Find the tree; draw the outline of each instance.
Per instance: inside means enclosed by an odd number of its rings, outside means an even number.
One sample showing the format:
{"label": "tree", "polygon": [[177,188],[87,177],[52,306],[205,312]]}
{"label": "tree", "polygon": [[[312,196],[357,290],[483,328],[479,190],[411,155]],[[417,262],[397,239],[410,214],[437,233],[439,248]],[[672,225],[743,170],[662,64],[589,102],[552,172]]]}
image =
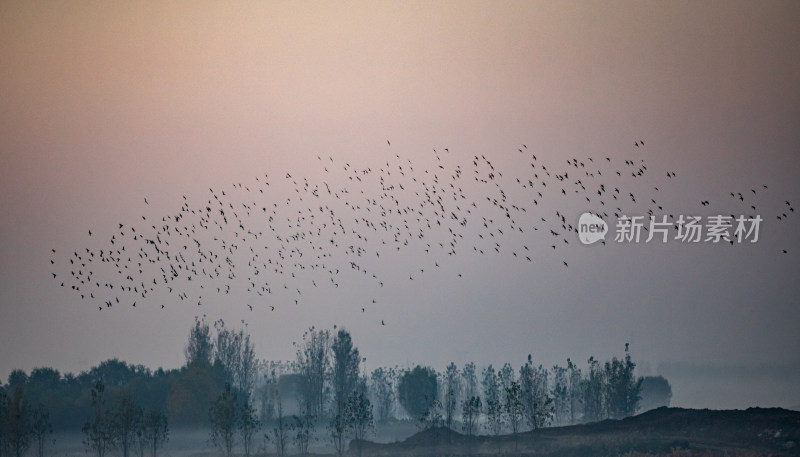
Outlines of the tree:
{"label": "tree", "polygon": [[362,447],[362,443],[369,433],[374,430],[374,419],[372,411],[372,406],[363,389],[352,392],[347,402],[345,410],[345,425],[347,429],[355,439],[359,457],[361,456]]}
{"label": "tree", "polygon": [[625,350],[625,358],[621,360],[615,357],[610,361],[606,362],[604,368],[604,397],[607,417],[617,419],[627,417],[634,414],[639,404],[642,379],[636,379],[634,375],[635,364],[632,360],[626,343]]}
{"label": "tree", "polygon": [[221,367],[227,382],[234,386],[236,385],[234,378],[240,364],[241,350],[240,352],[241,342],[240,335],[226,328],[224,322],[221,318],[214,323],[214,328],[217,334],[213,349],[213,364]]}
{"label": "tree", "polygon": [[226,456],[230,457],[233,453],[238,422],[238,412],[237,395],[228,383],[223,392],[214,400],[210,409],[210,413],[211,431],[210,440],[213,445],[223,451]]}
{"label": "tree", "polygon": [[401,404],[412,417],[419,418],[424,414],[430,410],[438,395],[438,386],[436,372],[430,367],[422,367],[417,365],[414,369],[403,373],[398,384],[398,397]]}
{"label": "tree", "polygon": [[7,386],[8,390],[13,396],[13,392],[18,388],[24,388],[28,380],[28,376],[24,370],[16,369],[9,374],[8,379]]}
{"label": "tree", "polygon": [[244,451],[246,457],[249,457],[252,449],[253,439],[260,426],[260,424],[256,415],[256,411],[249,399],[249,396],[245,395],[243,400],[240,405],[240,411],[238,417],[239,421],[238,426]]}
{"label": "tree", "polygon": [[303,342],[299,345],[295,343],[297,347],[296,357],[302,381],[300,394],[304,403],[302,409],[307,410],[309,415],[313,417],[322,416],[324,412],[325,400],[325,384],[326,376],[330,367],[330,333],[326,330],[317,330],[312,326],[303,336]]}
{"label": "tree", "polygon": [[[268,441],[272,441],[275,446],[278,457],[284,457],[288,446],[290,432],[294,429],[294,425],[290,423],[284,415],[282,399],[279,392],[278,392],[275,399],[275,411],[276,415],[274,425],[272,429],[265,433],[265,437]],[[277,384],[275,389],[277,392]]]}
{"label": "tree", "polygon": [[475,435],[478,421],[482,408],[482,403],[479,396],[474,396],[464,400],[462,406],[462,429],[466,435],[471,436]]}
{"label": "tree", "polygon": [[521,388],[521,397],[525,418],[529,426],[533,429],[537,429],[546,426],[552,416],[552,399],[549,395],[547,381],[548,375],[547,370],[541,366],[535,367],[532,361],[532,357],[529,353],[526,363],[520,368],[519,381]]}
{"label": "tree", "polygon": [[371,386],[375,402],[375,408],[377,420],[382,423],[386,423],[391,415],[395,397],[394,390],[394,380],[396,376],[395,370],[390,368],[376,368],[371,374]]}
{"label": "tree", "polygon": [[8,456],[10,454],[8,442],[8,419],[10,407],[10,400],[6,390],[0,381],[0,457]]}
{"label": "tree", "polygon": [[295,416],[295,422],[296,420],[295,428],[297,432],[295,436],[294,441],[298,449],[298,453],[302,456],[307,456],[309,446],[315,426],[315,417],[309,413],[308,410],[302,410],[299,416]]}
{"label": "tree", "polygon": [[23,396],[23,388],[18,385],[13,389],[13,393],[8,406],[8,414],[5,423],[8,447],[13,457],[22,457],[27,450],[30,444],[31,433],[30,424],[30,414],[27,402]]}
{"label": "tree", "polygon": [[136,404],[129,392],[123,391],[118,400],[117,406],[113,411],[113,423],[112,432],[114,436],[113,441],[119,444],[123,457],[129,457],[131,448],[135,443],[137,437],[137,433],[140,429],[143,416],[143,410]]}
{"label": "tree", "polygon": [[486,414],[487,420],[486,427],[496,436],[500,434],[502,430],[503,420],[503,410],[499,379],[492,365],[489,365],[483,372],[483,377],[482,384],[484,395],[486,399]]}
{"label": "tree", "polygon": [[147,412],[144,416],[142,427],[142,434],[151,452],[150,457],[157,457],[157,452],[169,439],[169,434],[168,419],[166,415],[160,411],[155,409]]}
{"label": "tree", "polygon": [[567,374],[567,369],[558,365],[554,365],[552,370],[553,374],[553,423],[556,425],[565,425],[569,424],[570,405],[569,402],[569,380]]}
{"label": "tree", "polygon": [[360,354],[357,348],[353,346],[351,335],[344,329],[340,329],[335,338],[331,347],[333,356],[332,382],[334,398],[334,404],[333,419],[338,422],[332,430],[336,431],[333,435],[337,450],[342,454],[344,450],[344,437],[347,430],[347,413],[346,409],[350,396],[355,392],[359,379]]}
{"label": "tree", "polygon": [[225,390],[225,377],[220,366],[203,363],[194,363],[183,368],[173,376],[169,386],[169,391],[166,403],[168,415],[173,422],[179,424],[205,427],[209,418],[208,411],[208,404]]}
{"label": "tree", "polygon": [[107,387],[122,387],[137,377],[136,367],[130,366],[126,363],[115,358],[101,362],[98,366],[91,369],[89,375],[93,380],[102,382]]}
{"label": "tree", "polygon": [[332,382],[334,397],[334,405],[336,412],[340,413],[344,412],[344,408],[351,395],[356,389],[359,379],[359,366],[361,361],[358,349],[353,346],[351,335],[345,329],[341,329],[337,334],[331,347],[333,356]]}
{"label": "tree", "polygon": [[444,416],[445,426],[451,430],[457,405],[457,399],[460,389],[460,377],[458,368],[452,361],[447,367],[444,374],[444,391],[443,400]]}
{"label": "tree", "polygon": [[136,456],[139,457],[145,457],[145,452],[149,450],[149,445],[146,438],[145,434],[144,423],[144,416],[142,421],[136,431],[135,443],[136,447],[135,450],[137,451]]}
{"label": "tree", "polygon": [[511,385],[512,382],[515,381],[515,372],[513,367],[509,363],[505,363],[498,373],[498,379],[500,384],[501,392],[505,392]]}
{"label": "tree", "polygon": [[255,349],[250,339],[250,335],[244,332],[244,328],[240,332],[241,345],[240,350],[240,361],[235,378],[239,391],[245,393],[249,396],[253,389],[258,373],[258,361],[255,356]]}
{"label": "tree", "polygon": [[510,385],[505,390],[505,394],[504,411],[507,422],[511,428],[512,433],[515,437],[519,431],[522,423],[524,411],[521,395],[521,385],[516,381],[511,381]]}
{"label": "tree", "polygon": [[569,409],[570,424],[576,424],[579,416],[583,411],[582,390],[583,380],[581,370],[568,358],[567,360]]}
{"label": "tree", "polygon": [[276,412],[276,408],[279,397],[277,371],[273,366],[265,377],[265,381],[263,385],[257,389],[257,395],[260,402],[260,421],[264,424],[270,423],[275,418]]}
{"label": "tree", "polygon": [[228,382],[235,386],[239,393],[245,395],[250,395],[257,375],[257,368],[258,362],[255,356],[254,347],[250,340],[250,335],[242,328],[237,332],[225,328],[224,320],[220,319],[214,325],[217,332],[216,343],[214,349],[214,363],[221,366]]}
{"label": "tree", "polygon": [[191,366],[197,364],[210,365],[212,361],[213,345],[211,338],[210,326],[205,321],[205,317],[201,320],[195,317],[195,325],[190,329],[189,340],[185,350],[185,354],[187,361],[187,366]]}
{"label": "tree", "polygon": [[346,430],[345,425],[345,419],[342,413],[336,413],[330,417],[327,429],[328,434],[334,446],[334,448],[338,456],[342,456],[345,450],[345,445],[346,439],[345,434]]}
{"label": "tree", "polygon": [[104,457],[107,451],[115,445],[114,421],[113,412],[105,406],[105,385],[100,381],[97,382],[91,391],[91,401],[93,413],[93,417],[86,421],[82,428],[85,438],[83,442],[88,451],[92,452],[98,457]]}
{"label": "tree", "polygon": [[671,401],[672,393],[671,386],[667,379],[662,376],[646,376],[642,378],[641,387],[641,401],[639,407],[639,411],[646,411],[664,406],[669,406]]}
{"label": "tree", "polygon": [[427,410],[425,410],[419,418],[418,423],[418,427],[423,430],[435,429],[441,427],[443,423],[443,418],[441,413],[442,405],[438,399],[434,399],[430,404]]}
{"label": "tree", "polygon": [[591,357],[588,359],[589,368],[587,376],[583,381],[583,391],[584,421],[589,422],[601,420],[606,417],[604,411],[604,373],[600,367],[599,361]]}
{"label": "tree", "polygon": [[461,372],[462,384],[463,392],[465,401],[471,399],[471,398],[480,396],[478,389],[477,371],[474,363],[469,361],[463,368]]}
{"label": "tree", "polygon": [[347,415],[345,410],[350,397],[355,391],[358,383],[360,358],[358,349],[354,347],[350,334],[344,329],[340,329],[335,338],[331,347],[333,358],[332,381],[334,400],[331,422],[328,428],[338,454],[342,455],[345,449],[347,425]]}

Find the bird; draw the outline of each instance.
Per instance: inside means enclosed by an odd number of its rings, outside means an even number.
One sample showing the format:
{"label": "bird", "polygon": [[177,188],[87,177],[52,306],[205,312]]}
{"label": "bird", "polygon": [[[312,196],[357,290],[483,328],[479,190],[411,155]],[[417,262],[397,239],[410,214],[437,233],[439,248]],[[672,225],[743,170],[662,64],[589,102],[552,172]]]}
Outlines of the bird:
{"label": "bird", "polygon": [[[342,162],[330,154],[328,162],[317,156],[323,180],[292,170],[276,175],[286,179],[286,194],[279,193],[265,172],[257,175],[253,184],[238,181],[223,190],[215,185],[198,198],[184,194],[179,207],[151,219],[147,226],[122,220],[102,251],[86,249],[68,258],[76,270],[65,280],[67,289],[87,296],[102,289],[119,291],[120,297],[137,293],[136,300],[147,300],[162,291],[189,303],[203,290],[214,290],[220,296],[247,292],[257,299],[267,294],[281,301],[291,291],[315,301],[306,286],[324,293],[361,286],[339,274],[339,262],[351,263],[351,271],[364,281],[381,287],[403,277],[386,277],[378,273],[380,263],[393,261],[390,254],[413,256],[419,247],[435,267],[426,272],[422,263],[411,265],[409,278],[412,282],[414,267],[427,276],[461,274],[440,261],[445,255],[463,258],[466,252],[489,260],[489,255],[532,264],[532,259],[549,244],[543,243],[550,235],[564,242],[550,241],[551,249],[574,249],[568,234],[577,230],[559,209],[556,219],[550,216],[552,199],[556,196],[567,204],[607,204],[609,193],[620,207],[610,213],[664,211],[648,191],[631,192],[621,171],[648,179],[651,166],[644,158],[594,161],[592,157],[570,157],[559,169],[531,154],[513,155],[523,166],[507,172],[489,156],[479,154],[462,160],[456,154],[442,157],[442,149],[436,147],[431,165],[397,151],[378,167],[362,167],[355,163]],[[656,170],[661,179],[674,177],[676,171]],[[669,187],[658,182],[649,192],[666,192]],[[613,176],[615,171],[622,178],[611,184],[600,176]],[[557,263],[557,258],[540,257],[536,261]],[[794,211],[790,210],[776,214],[781,221]],[[526,143],[514,149],[526,153]],[[637,148],[644,146],[642,139],[634,141]],[[748,201],[752,210],[761,205]],[[709,200],[701,200],[702,206],[710,206]],[[652,209],[643,206],[649,199]]]}

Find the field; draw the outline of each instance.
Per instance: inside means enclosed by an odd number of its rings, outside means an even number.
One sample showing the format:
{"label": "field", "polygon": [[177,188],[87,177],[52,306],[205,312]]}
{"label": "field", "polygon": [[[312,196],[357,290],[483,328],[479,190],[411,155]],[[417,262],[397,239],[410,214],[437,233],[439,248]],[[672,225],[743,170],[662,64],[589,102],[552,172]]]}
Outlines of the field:
{"label": "field", "polygon": [[[584,425],[548,428],[511,435],[469,437],[442,427],[419,432],[413,423],[400,421],[378,427],[369,442],[350,442],[348,455],[384,457],[399,456],[429,457],[440,456],[541,456],[545,457],[624,456],[630,457],[664,455],[674,457],[701,456],[800,456],[800,412],[776,408],[720,411],[673,408],[660,408],[636,416],[617,421],[610,420]],[[164,457],[208,457],[221,454],[208,443],[208,432],[201,430],[175,430],[160,455]],[[86,456],[79,434],[57,434],[55,446],[50,449],[49,455],[71,457]],[[322,429],[318,429],[310,450],[312,455],[335,455]],[[258,440],[258,455],[274,455],[274,448],[260,436]]]}

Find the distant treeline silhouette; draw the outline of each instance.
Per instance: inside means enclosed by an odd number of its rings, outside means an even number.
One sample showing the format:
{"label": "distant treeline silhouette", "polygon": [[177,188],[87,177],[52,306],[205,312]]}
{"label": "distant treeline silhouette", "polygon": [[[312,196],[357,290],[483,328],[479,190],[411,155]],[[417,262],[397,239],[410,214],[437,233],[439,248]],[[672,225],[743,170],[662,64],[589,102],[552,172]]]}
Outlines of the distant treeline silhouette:
{"label": "distant treeline silhouette", "polygon": [[[246,329],[231,330],[220,320],[211,325],[196,317],[185,349],[186,365],[176,369],[153,369],[112,359],[77,375],[39,367],[28,373],[14,369],[5,384],[0,384],[0,457],[21,455],[36,439],[54,430],[83,430],[89,442],[93,424],[101,419],[98,395],[109,412],[123,406],[147,413],[163,415],[164,427],[208,426],[218,438],[226,402],[230,403],[229,433],[247,423],[252,437],[260,429],[273,440],[280,455],[292,441],[301,451],[318,426],[325,426],[338,452],[343,452],[348,438],[367,436],[375,422],[380,424],[395,420],[413,420],[422,428],[445,426],[471,435],[515,433],[529,429],[623,418],[642,410],[670,404],[671,387],[664,377],[638,377],[626,343],[624,357],[602,362],[592,357],[583,369],[568,358],[566,366],[542,367],[529,356],[518,368],[507,362],[497,369],[491,364],[479,371],[473,362],[460,368],[451,362],[441,373],[430,367],[397,368],[379,367],[368,373],[348,331],[340,328],[337,333],[311,327],[296,344],[296,360],[283,362],[259,361]],[[233,452],[232,442],[220,437],[220,447],[227,453]],[[306,434],[306,442],[297,442],[297,435]],[[23,431],[28,433],[20,443],[18,437]]]}

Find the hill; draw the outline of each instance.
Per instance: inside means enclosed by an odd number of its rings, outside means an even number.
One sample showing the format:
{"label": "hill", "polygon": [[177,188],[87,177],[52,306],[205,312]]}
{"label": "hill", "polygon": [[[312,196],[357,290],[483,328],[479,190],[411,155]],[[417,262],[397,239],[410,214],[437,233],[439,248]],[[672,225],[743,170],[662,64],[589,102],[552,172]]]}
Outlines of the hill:
{"label": "hill", "polygon": [[800,412],[777,408],[752,408],[745,410],[698,410],[664,407],[620,420],[610,420],[575,426],[555,427],[520,433],[515,437],[510,435],[469,437],[443,428],[425,430],[399,443],[381,444],[366,442],[351,442],[351,451],[355,453],[360,445],[363,456],[406,456],[425,457],[429,456],[506,455],[554,457],[611,456],[629,453],[697,455],[755,455],[800,456]]}

